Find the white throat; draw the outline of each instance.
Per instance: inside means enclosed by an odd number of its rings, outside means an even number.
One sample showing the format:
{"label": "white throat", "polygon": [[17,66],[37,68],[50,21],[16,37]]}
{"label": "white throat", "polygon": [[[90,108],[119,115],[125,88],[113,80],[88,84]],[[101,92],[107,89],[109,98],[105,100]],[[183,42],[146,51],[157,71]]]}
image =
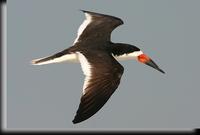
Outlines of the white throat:
{"label": "white throat", "polygon": [[116,59],[120,61],[121,60],[133,60],[133,59],[137,60],[137,57],[142,54],[144,53],[141,51],[136,51],[128,54],[124,54],[119,56],[114,56],[115,58]]}

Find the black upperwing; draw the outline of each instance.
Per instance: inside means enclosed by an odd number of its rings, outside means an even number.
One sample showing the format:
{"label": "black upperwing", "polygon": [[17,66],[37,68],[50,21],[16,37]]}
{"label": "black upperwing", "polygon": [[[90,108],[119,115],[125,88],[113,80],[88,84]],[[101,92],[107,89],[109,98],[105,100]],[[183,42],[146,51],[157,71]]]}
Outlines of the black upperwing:
{"label": "black upperwing", "polygon": [[[90,42],[94,41],[95,38],[95,41],[99,41],[98,40],[102,42],[105,41],[109,41],[110,39],[111,32],[118,26],[123,24],[123,21],[119,18],[113,16],[97,13],[92,12],[83,10],[80,11],[83,11],[85,13],[86,19],[82,24],[79,29],[77,39],[74,41],[88,41],[88,38]],[[85,25],[87,26],[84,26]]]}

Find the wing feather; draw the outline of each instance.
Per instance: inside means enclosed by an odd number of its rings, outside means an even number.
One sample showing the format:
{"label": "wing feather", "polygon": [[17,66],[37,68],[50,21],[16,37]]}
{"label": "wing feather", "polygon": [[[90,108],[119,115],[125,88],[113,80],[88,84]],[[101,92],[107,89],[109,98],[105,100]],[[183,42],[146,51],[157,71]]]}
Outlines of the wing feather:
{"label": "wing feather", "polygon": [[[80,61],[84,74],[87,76],[86,74],[88,69],[82,66],[91,67],[89,71],[90,78],[89,80],[85,80],[84,84],[84,86],[86,82],[87,84],[88,85],[83,87],[83,92],[79,106],[78,111],[77,109],[76,115],[73,121],[73,123],[78,123],[87,119],[94,115],[95,113],[101,109],[111,96],[117,88],[120,82],[121,77],[123,73],[123,67],[110,55],[104,52],[97,52],[93,53],[89,52],[91,53],[78,54],[80,55]],[[101,55],[95,55],[99,53],[101,53]],[[86,65],[91,65],[89,66]]]}
{"label": "wing feather", "polygon": [[118,26],[123,24],[123,21],[119,18],[116,17],[103,14],[91,12],[89,11],[82,10],[84,13],[86,17],[86,18],[80,26],[78,30],[77,37],[74,42],[74,45],[80,41],[86,41],[89,39],[100,37],[101,37],[101,41],[103,42],[104,40],[109,41],[110,39],[111,32]]}

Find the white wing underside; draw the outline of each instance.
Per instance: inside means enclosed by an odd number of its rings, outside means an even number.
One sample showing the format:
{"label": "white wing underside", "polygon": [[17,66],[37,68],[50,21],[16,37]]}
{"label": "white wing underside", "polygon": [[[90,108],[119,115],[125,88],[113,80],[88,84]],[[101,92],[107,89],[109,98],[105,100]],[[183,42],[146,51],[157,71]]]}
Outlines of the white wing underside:
{"label": "white wing underside", "polygon": [[87,14],[89,13],[84,13],[86,17],[86,18],[80,26],[78,30],[76,40],[75,38],[74,44],[74,46],[76,42],[77,43],[81,34],[82,34],[85,29],[90,23],[91,21],[92,23],[92,19],[91,15]]}
{"label": "white wing underside", "polygon": [[91,70],[92,66],[91,65],[83,54],[79,53],[78,54],[79,59],[81,66],[82,70],[85,76],[85,78],[83,88],[83,96],[85,93],[85,88],[88,86],[89,82],[90,78],[91,80],[92,75],[92,71]]}

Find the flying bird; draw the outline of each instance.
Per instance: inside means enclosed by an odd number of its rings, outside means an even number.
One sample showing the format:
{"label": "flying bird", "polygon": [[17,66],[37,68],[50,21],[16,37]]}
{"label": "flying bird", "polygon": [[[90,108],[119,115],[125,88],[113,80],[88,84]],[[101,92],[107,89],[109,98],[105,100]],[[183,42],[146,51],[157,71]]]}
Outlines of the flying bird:
{"label": "flying bird", "polygon": [[129,60],[134,59],[155,69],[163,73],[165,73],[153,60],[136,46],[123,43],[115,43],[111,41],[111,34],[114,29],[119,26],[123,24],[123,21],[119,18],[112,16],[93,12],[89,11],[81,10],[85,14],[86,18],[80,26],[78,30],[77,36],[72,46],[62,51],[50,56],[38,59],[33,60],[31,61],[33,65],[42,65],[46,64],[62,62],[66,61],[73,62],[80,62],[85,77],[82,94],[80,101],[79,107],[74,118],[72,122],[74,123],[79,123],[89,118],[101,109],[118,87],[120,83],[121,78],[124,71],[123,66],[116,60]]}

